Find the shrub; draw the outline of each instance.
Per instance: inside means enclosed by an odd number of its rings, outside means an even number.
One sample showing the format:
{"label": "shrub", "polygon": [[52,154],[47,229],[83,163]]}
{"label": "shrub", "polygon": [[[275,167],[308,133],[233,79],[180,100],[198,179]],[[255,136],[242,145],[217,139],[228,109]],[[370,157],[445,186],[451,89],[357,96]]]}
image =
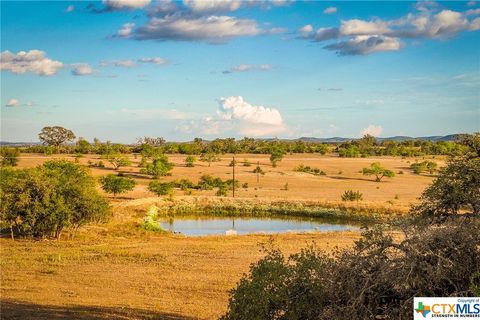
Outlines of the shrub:
{"label": "shrub", "polygon": [[410,165],[410,169],[416,174],[420,174],[426,171],[432,174],[437,170],[437,163],[430,161],[424,161],[422,162],[417,162]]}
{"label": "shrub", "polygon": [[99,195],[95,187],[95,179],[89,175],[86,167],[64,160],[46,161],[42,166],[29,169],[19,169],[5,168],[1,169],[0,190],[0,208],[1,220],[9,225],[12,235],[39,237],[50,237],[59,238],[64,228],[69,227],[77,228],[89,222],[96,221],[103,221],[108,217],[109,209],[108,203]]}
{"label": "shrub", "polygon": [[194,164],[196,161],[197,160],[196,157],[192,156],[193,155],[188,155],[185,160],[185,163],[186,167],[194,167]]}
{"label": "shrub", "polygon": [[230,164],[229,162],[229,167],[237,166],[237,161],[235,160],[231,160]]}
{"label": "shrub", "polygon": [[173,190],[173,184],[168,182],[152,181],[151,181],[148,186],[148,190],[158,196],[165,195],[169,195]]}
{"label": "shrub", "polygon": [[243,166],[248,167],[252,166],[251,165],[251,164],[248,159],[244,159],[243,164]]}
{"label": "shrub", "polygon": [[136,184],[132,178],[119,176],[120,175],[111,174],[104,176],[100,177],[100,182],[103,190],[108,193],[112,193],[115,197],[119,194],[129,191],[133,190]]}
{"label": "shrub", "polygon": [[148,210],[145,217],[143,219],[141,226],[144,230],[158,232],[165,232],[165,230],[160,226],[159,219],[159,213],[158,215],[159,208],[155,206],[151,206]]}
{"label": "shrub", "polygon": [[16,166],[18,162],[18,157],[20,153],[18,149],[16,148],[6,148],[2,147],[0,150],[1,158],[2,158],[1,163],[2,166]]}
{"label": "shrub", "polygon": [[363,175],[364,175],[368,176],[373,175],[376,177],[375,182],[380,182],[383,177],[394,177],[395,173],[392,171],[388,169],[382,167],[379,162],[375,162],[371,164],[369,168],[364,168],[362,169]]}
{"label": "shrub", "polygon": [[363,199],[362,196],[364,195],[358,191],[348,190],[344,192],[341,197],[342,201],[359,201]]}
{"label": "shrub", "polygon": [[248,182],[246,182],[242,184],[242,188],[246,189],[250,186],[248,186]]}
{"label": "shrub", "polygon": [[265,173],[260,166],[258,166],[251,172],[264,175]]}
{"label": "shrub", "polygon": [[211,190],[216,187],[221,187],[219,186],[223,185],[223,181],[220,178],[211,176],[212,175],[202,175],[197,185],[199,189],[204,190]]}
{"label": "shrub", "polygon": [[413,296],[473,296],[478,293],[480,257],[480,222],[476,219],[457,222],[453,221],[441,227],[431,226],[423,228],[411,227],[406,229],[404,239],[396,243],[391,235],[379,228],[365,231],[352,250],[337,251],[333,257],[312,247],[303,250],[287,258],[279,250],[269,249],[265,257],[251,266],[250,272],[241,279],[236,288],[230,292],[228,312],[221,318],[225,320],[242,319],[338,319],[340,314],[342,319],[413,319]]}
{"label": "shrub", "polygon": [[315,175],[320,175],[325,176],[326,174],[325,172],[317,168],[313,168],[309,166],[305,166],[302,164],[301,164],[293,169],[295,170],[293,171],[299,172],[303,172]]}

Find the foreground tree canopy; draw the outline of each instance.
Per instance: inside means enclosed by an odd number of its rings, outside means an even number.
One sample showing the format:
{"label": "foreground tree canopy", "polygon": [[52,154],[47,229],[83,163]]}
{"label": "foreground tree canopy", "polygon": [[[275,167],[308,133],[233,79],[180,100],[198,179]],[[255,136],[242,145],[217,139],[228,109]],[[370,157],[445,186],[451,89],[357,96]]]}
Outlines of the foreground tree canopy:
{"label": "foreground tree canopy", "polygon": [[22,169],[2,168],[0,172],[0,212],[2,223],[6,223],[10,229],[12,236],[52,237],[59,238],[63,229],[67,227],[77,228],[91,221],[103,221],[108,217],[109,209],[108,203],[100,196],[95,188],[95,181],[89,174],[85,167],[63,160],[45,162],[42,166],[29,169]]}

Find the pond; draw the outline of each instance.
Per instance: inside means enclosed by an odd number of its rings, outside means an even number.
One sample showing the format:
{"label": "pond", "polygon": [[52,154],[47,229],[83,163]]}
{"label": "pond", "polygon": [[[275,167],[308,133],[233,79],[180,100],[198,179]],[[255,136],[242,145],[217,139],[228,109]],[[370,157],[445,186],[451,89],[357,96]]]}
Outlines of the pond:
{"label": "pond", "polygon": [[311,232],[342,231],[349,230],[360,230],[359,226],[329,221],[325,219],[285,218],[255,218],[207,217],[198,217],[196,218],[178,218],[160,221],[161,227],[166,230],[172,232],[189,236],[222,235],[265,234]]}

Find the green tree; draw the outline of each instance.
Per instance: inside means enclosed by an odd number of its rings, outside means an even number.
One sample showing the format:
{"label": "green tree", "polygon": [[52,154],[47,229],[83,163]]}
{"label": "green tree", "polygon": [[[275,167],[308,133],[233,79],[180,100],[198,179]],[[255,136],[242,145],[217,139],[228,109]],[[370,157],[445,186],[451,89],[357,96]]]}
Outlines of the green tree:
{"label": "green tree", "polygon": [[218,161],[218,157],[216,153],[209,151],[210,152],[202,153],[200,157],[200,161],[207,162],[209,167],[210,167],[212,162]]}
{"label": "green tree", "polygon": [[122,167],[131,165],[131,161],[129,160],[128,156],[122,154],[116,153],[110,153],[112,154],[107,154],[102,156],[103,159],[105,159],[114,166],[115,170],[119,170],[121,166]]}
{"label": "green tree", "polygon": [[1,162],[2,166],[16,166],[18,162],[18,157],[20,153],[18,149],[16,148],[8,148],[2,147],[0,150],[1,158],[2,158]]}
{"label": "green tree", "polygon": [[88,153],[92,150],[92,146],[88,141],[81,137],[77,140],[75,148],[75,152],[83,154],[87,154]]}
{"label": "green tree", "polygon": [[380,182],[383,177],[394,177],[395,173],[389,169],[383,168],[379,162],[375,162],[371,164],[369,168],[363,168],[362,171],[363,175],[369,176],[374,175],[376,179],[375,180],[376,182]]}
{"label": "green tree", "polygon": [[39,138],[44,144],[55,147],[57,149],[62,145],[67,142],[71,141],[75,139],[75,135],[71,130],[64,128],[60,126],[54,126],[52,127],[44,127],[39,134]]}
{"label": "green tree", "polygon": [[174,164],[170,162],[167,156],[163,155],[160,155],[153,159],[151,163],[147,163],[144,168],[140,169],[140,173],[147,174],[152,176],[155,178],[157,178],[161,176],[166,176],[170,175],[170,171],[174,168]]}
{"label": "green tree", "polygon": [[432,161],[425,161],[421,162],[417,162],[410,165],[410,167],[415,174],[420,174],[426,171],[432,174],[437,170],[437,163],[436,163]]}
{"label": "green tree", "polygon": [[110,174],[105,176],[100,177],[101,186],[104,191],[108,193],[112,193],[115,197],[119,194],[129,191],[133,190],[136,184],[132,178],[119,176],[114,174]]}
{"label": "green tree", "polygon": [[448,162],[447,166],[441,170],[438,176],[431,185],[423,193],[421,197],[421,203],[412,210],[419,213],[427,215],[436,215],[440,216],[455,215],[463,212],[475,215],[480,215],[480,157],[461,157],[463,158],[452,159]]}
{"label": "green tree", "polygon": [[272,167],[276,167],[278,162],[282,160],[284,155],[284,151],[280,148],[277,145],[270,150],[270,161],[272,165]]}
{"label": "green tree", "polygon": [[159,181],[155,180],[157,181],[151,181],[148,186],[148,190],[158,196],[171,194],[173,190],[173,184],[169,182],[163,182]]}
{"label": "green tree", "polygon": [[7,223],[10,227],[12,235],[39,237],[50,237],[59,238],[64,228],[71,227],[75,229],[89,222],[98,221],[103,221],[108,217],[109,209],[108,203],[97,193],[95,186],[95,179],[89,175],[88,169],[80,165],[64,160],[46,161],[42,166],[28,169],[19,169],[7,168],[1,169],[0,190],[0,208],[1,220]]}
{"label": "green tree", "polygon": [[194,163],[195,163],[197,159],[192,155],[188,155],[185,160],[185,163],[186,167],[194,167]]}

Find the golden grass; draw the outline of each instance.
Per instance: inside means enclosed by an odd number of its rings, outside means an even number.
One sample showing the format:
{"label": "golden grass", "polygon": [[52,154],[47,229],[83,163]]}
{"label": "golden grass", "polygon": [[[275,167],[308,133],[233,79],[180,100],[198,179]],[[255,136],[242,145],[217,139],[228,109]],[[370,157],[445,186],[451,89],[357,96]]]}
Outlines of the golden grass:
{"label": "golden grass", "polygon": [[314,241],[321,249],[330,250],[335,246],[348,247],[360,234],[353,232],[330,233],[234,236],[230,237],[216,236],[190,238],[178,236],[151,236],[133,237],[94,236],[95,232],[90,230],[76,240],[50,241],[13,241],[1,238],[1,295],[10,315],[17,311],[26,318],[32,315],[24,305],[12,304],[12,301],[34,306],[38,309],[47,308],[45,319],[54,319],[66,309],[87,310],[94,308],[101,311],[101,318],[111,318],[114,312],[121,310],[135,310],[121,319],[129,319],[154,317],[162,319],[164,315],[205,319],[215,319],[224,312],[227,304],[228,292],[248,269],[249,265],[262,256],[259,243],[266,243],[271,239],[286,253],[292,253]]}

